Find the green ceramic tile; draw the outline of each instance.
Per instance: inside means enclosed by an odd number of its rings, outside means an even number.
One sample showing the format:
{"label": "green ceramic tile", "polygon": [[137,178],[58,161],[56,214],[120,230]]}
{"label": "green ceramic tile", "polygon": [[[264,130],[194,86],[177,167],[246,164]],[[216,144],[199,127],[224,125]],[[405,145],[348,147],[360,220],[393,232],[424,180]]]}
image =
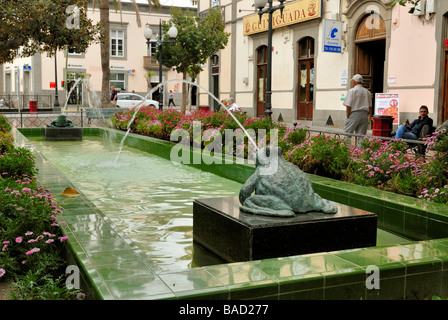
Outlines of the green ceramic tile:
{"label": "green ceramic tile", "polygon": [[120,279],[105,281],[107,287],[115,299],[122,300],[140,300],[149,299],[153,300],[160,299],[173,299],[176,297],[173,293],[161,279],[154,275],[148,275],[146,276],[135,277],[128,279]]}
{"label": "green ceramic tile", "polygon": [[364,300],[366,296],[366,288],[364,283],[348,283],[343,285],[333,286],[325,286],[324,293],[324,299],[327,300]]}
{"label": "green ceramic tile", "polygon": [[412,245],[399,245],[395,246],[386,247],[378,248],[371,248],[369,249],[381,255],[397,261],[405,265],[406,267],[406,274],[409,275],[415,273],[431,272],[438,271],[442,270],[442,260],[426,255],[423,253],[412,248]]}
{"label": "green ceramic tile", "polygon": [[103,252],[119,250],[130,250],[130,245],[124,242],[122,239],[118,238],[115,238],[111,239],[102,239],[93,241],[91,240],[85,241],[81,241],[79,242],[83,248],[86,253]]}
{"label": "green ceramic tile", "polygon": [[420,273],[413,275],[408,275],[406,278],[406,283],[405,300],[429,300],[435,295],[440,297],[442,290],[442,272],[437,272]]}
{"label": "green ceramic tile", "polygon": [[364,249],[358,249],[348,250],[332,253],[336,256],[346,260],[350,262],[363,268],[368,268],[366,267],[373,266],[378,267],[380,271],[381,277],[389,277],[404,276],[406,272],[405,266],[401,263],[393,259],[386,256],[381,255],[370,249],[362,248]]}
{"label": "green ceramic tile", "polygon": [[251,264],[276,280],[279,284],[279,293],[283,294],[287,292],[301,291],[314,288],[323,288],[324,284],[324,278],[321,274],[314,270],[307,264],[308,260],[309,259],[298,256],[297,257],[293,257],[263,260],[251,262]]}
{"label": "green ceramic tile", "polygon": [[324,288],[319,288],[315,289],[307,290],[300,291],[290,292],[282,294],[279,295],[279,300],[323,300],[324,298]]}
{"label": "green ceramic tile", "polygon": [[370,289],[366,288],[366,300],[403,300],[405,296],[405,276],[399,277],[387,278],[381,277],[381,271],[380,274],[379,289],[373,288]]}
{"label": "green ceramic tile", "polygon": [[234,300],[245,299],[250,299],[254,298],[274,295],[278,295],[278,283],[265,273],[259,269],[248,263],[233,263],[231,264],[211,266],[203,268],[206,270],[230,290],[230,299]]}
{"label": "green ceramic tile", "polygon": [[404,212],[390,207],[385,207],[384,210],[384,216],[383,220],[384,226],[391,230],[392,230],[396,231],[400,233],[403,232],[404,224]]}
{"label": "green ceramic tile", "polygon": [[162,273],[158,275],[173,292],[174,292],[178,299],[229,299],[229,289],[203,268],[196,268],[194,269],[190,269],[177,272],[167,273]]}
{"label": "green ceramic tile", "polygon": [[365,272],[363,268],[351,262],[331,254],[310,254],[301,256],[308,261],[305,261],[310,268],[324,276],[324,287],[335,285],[339,285],[343,283],[365,281]]}
{"label": "green ceramic tile", "polygon": [[145,264],[141,261],[129,261],[131,262],[103,265],[94,265],[95,269],[104,280],[104,281],[122,279],[132,278],[151,275],[155,275],[154,274],[151,269]]}
{"label": "green ceramic tile", "polygon": [[408,235],[418,239],[425,239],[427,236],[427,218],[423,216],[419,215],[415,215],[410,213],[405,213],[404,218],[404,232]]}

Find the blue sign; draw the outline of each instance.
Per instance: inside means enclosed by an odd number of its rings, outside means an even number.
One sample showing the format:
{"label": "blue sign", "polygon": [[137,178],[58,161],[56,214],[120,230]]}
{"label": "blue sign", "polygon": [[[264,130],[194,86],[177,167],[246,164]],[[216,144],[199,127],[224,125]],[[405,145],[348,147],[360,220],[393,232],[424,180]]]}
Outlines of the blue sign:
{"label": "blue sign", "polygon": [[324,19],[323,22],[324,23],[323,30],[324,28],[323,37],[323,51],[326,52],[342,53],[342,22],[337,20],[328,20]]}
{"label": "blue sign", "polygon": [[23,68],[24,71],[31,71],[31,66],[29,65],[24,65]]}

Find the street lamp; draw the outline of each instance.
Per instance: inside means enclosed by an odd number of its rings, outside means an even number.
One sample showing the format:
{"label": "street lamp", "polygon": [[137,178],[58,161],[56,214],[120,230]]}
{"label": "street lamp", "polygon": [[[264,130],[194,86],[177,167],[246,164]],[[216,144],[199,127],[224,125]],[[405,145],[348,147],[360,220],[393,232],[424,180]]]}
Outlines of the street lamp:
{"label": "street lamp", "polygon": [[[272,18],[273,14],[276,10],[280,9],[281,15],[283,14],[284,4],[282,3],[286,0],[279,0],[280,5],[273,7],[272,0],[254,0],[254,6],[259,9],[258,13],[261,23],[262,15],[266,13],[270,14],[269,15],[268,24],[268,45],[267,56],[266,89],[266,94],[265,111],[266,117],[271,117],[272,113],[272,104],[271,100],[272,92],[272,39]],[[270,5],[266,9],[265,7],[267,3]]]}
{"label": "street lamp", "polygon": [[[159,39],[156,43],[156,44],[159,49],[159,83],[162,83],[162,44],[165,43],[173,43],[178,34],[178,31],[174,24],[172,25],[168,31],[168,35],[173,40],[167,41],[163,41],[162,27],[161,20],[159,22]],[[152,37],[153,33],[148,23],[144,32],[144,35],[147,40],[148,47],[149,49],[150,40]],[[159,89],[160,92],[159,97],[159,109],[163,111],[163,87],[162,85]]]}
{"label": "street lamp", "polygon": [[54,106],[55,108],[59,108],[60,106],[58,98],[58,86],[57,69],[57,51],[55,54],[55,97]]}

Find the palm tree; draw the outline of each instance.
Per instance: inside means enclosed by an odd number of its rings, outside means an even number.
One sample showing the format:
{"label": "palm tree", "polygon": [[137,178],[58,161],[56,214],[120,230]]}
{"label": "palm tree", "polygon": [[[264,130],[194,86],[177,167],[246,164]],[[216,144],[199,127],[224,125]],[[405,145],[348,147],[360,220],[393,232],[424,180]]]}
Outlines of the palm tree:
{"label": "palm tree", "polygon": [[[109,39],[110,35],[110,19],[109,21],[110,0],[99,0],[100,14],[100,23],[102,30],[102,40],[100,45],[101,55],[102,79],[101,95],[102,105],[106,108],[110,103],[109,89],[110,77],[110,43]],[[134,8],[136,12],[136,20],[138,27],[141,27],[141,21],[138,6],[135,0],[131,0]],[[148,0],[148,4],[150,13],[153,5],[156,9],[160,9],[161,7],[159,0]],[[121,0],[113,0],[114,5],[117,5],[121,13],[122,7]],[[93,10],[95,7],[97,0],[93,0]]]}

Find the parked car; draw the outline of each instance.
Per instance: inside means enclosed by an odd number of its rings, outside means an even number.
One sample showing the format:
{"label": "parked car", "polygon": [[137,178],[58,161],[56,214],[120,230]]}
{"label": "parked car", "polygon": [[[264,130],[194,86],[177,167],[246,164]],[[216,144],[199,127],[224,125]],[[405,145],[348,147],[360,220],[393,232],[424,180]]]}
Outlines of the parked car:
{"label": "parked car", "polygon": [[131,93],[118,93],[117,96],[117,107],[126,109],[135,107],[136,106],[141,103],[145,106],[150,106],[154,107],[158,109],[159,107],[159,102],[154,100],[146,99],[140,95],[139,94]]}

